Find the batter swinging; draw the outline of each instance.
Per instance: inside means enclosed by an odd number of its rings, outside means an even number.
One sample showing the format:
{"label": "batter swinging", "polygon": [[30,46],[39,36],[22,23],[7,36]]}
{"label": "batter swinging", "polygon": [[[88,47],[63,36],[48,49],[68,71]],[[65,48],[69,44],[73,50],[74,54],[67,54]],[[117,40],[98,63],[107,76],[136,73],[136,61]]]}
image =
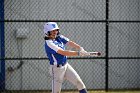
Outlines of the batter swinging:
{"label": "batter swinging", "polygon": [[[86,88],[83,82],[77,73],[71,66],[67,61],[67,56],[86,56],[90,54],[86,51],[79,45],[74,42],[69,40],[69,39],[62,35],[60,35],[59,28],[57,24],[58,23],[52,22],[46,22],[44,26],[44,30],[45,38],[44,36],[45,42],[45,49],[50,62],[50,73],[52,77],[52,93],[59,93],[61,92],[61,88],[63,80],[66,79],[68,80],[77,87],[80,93],[87,93]],[[80,51],[75,51],[65,50],[65,45],[67,45],[71,47],[75,48]]]}

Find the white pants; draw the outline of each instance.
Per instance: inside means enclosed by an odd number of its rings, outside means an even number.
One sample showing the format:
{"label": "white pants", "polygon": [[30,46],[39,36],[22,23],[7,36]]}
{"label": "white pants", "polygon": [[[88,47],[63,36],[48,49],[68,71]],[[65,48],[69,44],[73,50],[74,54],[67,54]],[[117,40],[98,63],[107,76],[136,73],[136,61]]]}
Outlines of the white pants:
{"label": "white pants", "polygon": [[52,93],[60,93],[61,92],[61,88],[63,80],[65,79],[70,81],[73,85],[77,86],[78,90],[81,90],[85,88],[85,86],[79,75],[77,73],[68,62],[67,64],[66,62],[65,66],[58,67],[55,65],[50,65],[50,74],[52,77]]}

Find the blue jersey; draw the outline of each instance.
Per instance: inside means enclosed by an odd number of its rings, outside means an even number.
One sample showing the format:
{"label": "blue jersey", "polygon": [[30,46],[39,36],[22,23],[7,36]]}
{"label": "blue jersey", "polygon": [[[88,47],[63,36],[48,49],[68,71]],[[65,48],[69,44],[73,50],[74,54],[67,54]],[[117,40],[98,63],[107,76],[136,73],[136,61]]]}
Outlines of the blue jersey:
{"label": "blue jersey", "polygon": [[62,35],[61,35],[59,36],[54,40],[45,40],[45,49],[48,57],[51,65],[62,64],[66,63],[67,59],[67,56],[62,55],[57,53],[58,50],[61,49],[65,50],[65,44],[70,40]]}

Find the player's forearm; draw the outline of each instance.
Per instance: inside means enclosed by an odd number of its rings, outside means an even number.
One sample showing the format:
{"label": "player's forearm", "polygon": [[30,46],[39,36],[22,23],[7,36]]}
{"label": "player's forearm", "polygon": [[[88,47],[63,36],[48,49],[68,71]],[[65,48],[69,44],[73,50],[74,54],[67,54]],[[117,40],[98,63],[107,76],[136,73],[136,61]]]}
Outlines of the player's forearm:
{"label": "player's forearm", "polygon": [[78,56],[78,52],[77,51],[73,51],[65,50],[64,53],[65,56]]}
{"label": "player's forearm", "polygon": [[63,50],[65,51],[59,50],[56,52],[58,53],[65,56],[78,56],[79,55],[77,51]]}
{"label": "player's forearm", "polygon": [[81,46],[72,41],[70,41],[66,44],[69,46],[77,49],[78,50],[80,50]]}

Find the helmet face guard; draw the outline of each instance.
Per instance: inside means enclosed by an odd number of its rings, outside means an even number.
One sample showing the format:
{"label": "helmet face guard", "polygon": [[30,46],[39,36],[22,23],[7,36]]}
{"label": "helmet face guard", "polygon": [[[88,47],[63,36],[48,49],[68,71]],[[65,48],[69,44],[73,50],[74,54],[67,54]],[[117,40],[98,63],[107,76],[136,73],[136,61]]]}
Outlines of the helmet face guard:
{"label": "helmet face guard", "polygon": [[45,22],[44,29],[44,34],[49,34],[51,32],[49,31],[58,30],[58,34],[59,32],[59,28],[57,24],[58,23],[52,22],[47,22],[46,24]]}

